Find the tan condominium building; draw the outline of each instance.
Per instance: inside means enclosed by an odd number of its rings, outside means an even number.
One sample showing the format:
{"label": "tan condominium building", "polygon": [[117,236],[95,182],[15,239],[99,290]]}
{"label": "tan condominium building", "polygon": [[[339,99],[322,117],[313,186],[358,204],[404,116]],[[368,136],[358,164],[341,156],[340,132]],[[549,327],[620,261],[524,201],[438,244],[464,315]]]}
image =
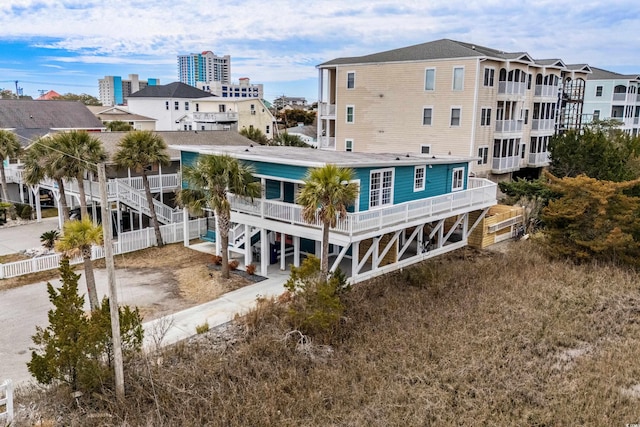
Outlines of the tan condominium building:
{"label": "tan condominium building", "polygon": [[319,65],[319,105],[318,138],[320,148],[339,151],[420,153],[429,155],[478,156],[472,170],[473,174],[498,180],[509,178],[512,174],[535,175],[549,163],[547,145],[552,134],[581,126],[585,81],[590,69],[587,64],[567,65],[560,59],[535,60],[527,52],[508,52],[442,38],[436,41],[358,57],[338,58]]}

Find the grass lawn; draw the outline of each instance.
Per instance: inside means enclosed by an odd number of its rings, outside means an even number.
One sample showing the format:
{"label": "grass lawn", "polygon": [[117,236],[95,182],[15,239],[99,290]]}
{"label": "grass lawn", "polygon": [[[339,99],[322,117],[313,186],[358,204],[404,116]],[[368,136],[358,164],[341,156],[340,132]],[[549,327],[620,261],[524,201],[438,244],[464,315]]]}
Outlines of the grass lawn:
{"label": "grass lawn", "polygon": [[[268,302],[224,333],[215,330],[126,368],[128,399],[122,405],[108,398],[101,399],[95,411],[109,414],[109,425],[128,425],[323,426],[571,425],[614,426],[640,422],[640,275],[636,272],[604,265],[577,265],[545,259],[532,241],[518,242],[506,253],[465,249],[355,287],[345,298],[346,310],[339,334],[330,343],[312,342],[297,344],[280,318],[286,308],[275,302]],[[69,409],[45,414],[45,420],[61,413],[60,423],[89,426],[96,422],[84,412]],[[57,407],[76,408],[67,393],[61,394],[66,404]]]}

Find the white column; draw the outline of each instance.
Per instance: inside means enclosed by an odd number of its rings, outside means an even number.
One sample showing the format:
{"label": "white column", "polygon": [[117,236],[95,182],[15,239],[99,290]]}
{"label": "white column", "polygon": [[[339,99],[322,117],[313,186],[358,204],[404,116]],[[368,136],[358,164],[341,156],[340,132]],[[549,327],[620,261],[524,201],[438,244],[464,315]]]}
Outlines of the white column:
{"label": "white column", "polygon": [[351,277],[357,276],[356,275],[357,269],[359,262],[359,249],[360,241],[356,242],[353,242],[351,248],[352,246],[352,258]]}
{"label": "white column", "polygon": [[286,258],[285,254],[286,248],[286,234],[282,233],[281,232],[280,253],[280,270],[283,271],[286,269]]}
{"label": "white column", "polygon": [[188,211],[186,207],[184,207],[183,210],[183,235],[184,245],[185,247],[189,247],[189,234],[188,215]]}
{"label": "white column", "polygon": [[215,220],[215,228],[216,232],[215,247],[216,255],[221,256],[220,228],[219,227],[218,219],[217,215],[214,214]]}
{"label": "white column", "polygon": [[260,233],[261,255],[260,260],[261,264],[260,267],[260,271],[262,276],[267,277],[267,272],[269,260],[269,243],[267,234],[267,230],[261,227]]}
{"label": "white column", "polygon": [[251,245],[250,226],[245,224],[244,227],[244,244],[245,248],[244,253],[244,260],[245,266],[246,266],[252,263],[252,250]]}
{"label": "white column", "polygon": [[32,186],[32,190],[34,195],[36,207],[36,213],[37,221],[38,223],[42,221],[40,198],[39,189],[40,189],[39,185]]}
{"label": "white column", "polygon": [[322,242],[316,240],[315,243],[315,256],[319,259],[321,258],[322,250]]}
{"label": "white column", "polygon": [[294,254],[294,266],[299,268],[300,264],[300,237],[298,236],[293,236]]}

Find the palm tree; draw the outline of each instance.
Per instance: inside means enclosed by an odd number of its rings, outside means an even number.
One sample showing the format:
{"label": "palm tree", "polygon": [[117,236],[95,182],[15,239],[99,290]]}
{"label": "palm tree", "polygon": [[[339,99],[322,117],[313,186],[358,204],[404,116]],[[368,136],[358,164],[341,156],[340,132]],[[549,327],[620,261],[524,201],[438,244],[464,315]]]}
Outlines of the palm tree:
{"label": "palm tree", "polygon": [[111,121],[107,123],[105,123],[106,129],[111,132],[122,131],[129,131],[133,130],[133,126],[130,124],[123,121],[117,120],[113,121]]}
{"label": "palm tree", "polygon": [[73,131],[56,134],[53,138],[57,147],[65,154],[61,159],[61,166],[65,171],[66,177],[77,179],[80,200],[81,218],[88,218],[88,214],[86,196],[84,185],[84,176],[87,171],[97,172],[97,164],[106,160],[107,156],[100,140],[92,136],[87,131],[77,131]]}
{"label": "palm tree", "polygon": [[330,163],[322,167],[309,170],[304,180],[304,185],[297,197],[297,203],[303,206],[303,217],[305,221],[312,223],[318,220],[322,222],[322,240],[321,271],[324,275],[328,274],[329,229],[335,227],[338,220],[344,218],[347,213],[346,207],[354,202],[358,194],[358,188],[357,184],[350,182],[353,178],[354,173],[352,169],[338,167]]}
{"label": "palm tree", "polygon": [[[0,183],[2,186],[2,197],[5,202],[10,202],[8,194],[8,190],[4,165],[4,160],[12,157],[14,158],[21,154],[22,148],[15,133],[5,130],[0,129]],[[13,205],[10,209],[10,214],[12,219],[15,219],[15,208]]]}
{"label": "palm tree", "polygon": [[270,145],[286,146],[303,147],[311,147],[306,143],[304,142],[300,136],[296,135],[292,135],[285,131],[274,137]]}
{"label": "palm tree", "polygon": [[260,129],[251,126],[248,128],[244,128],[239,131],[240,135],[244,136],[249,139],[262,145],[267,144],[268,140],[266,136]]}
{"label": "palm tree", "polygon": [[74,220],[66,222],[63,227],[63,235],[55,244],[56,250],[63,252],[65,256],[69,258],[80,254],[83,258],[86,281],[90,306],[92,311],[100,307],[98,299],[93,268],[91,260],[91,251],[92,245],[102,245],[103,241],[103,235],[102,226],[94,226],[89,217],[85,217],[80,220]]}
{"label": "palm tree", "polygon": [[40,138],[27,148],[25,159],[25,166],[23,178],[28,185],[37,185],[46,178],[54,180],[57,184],[60,195],[59,208],[62,208],[62,216],[66,222],[69,218],[69,208],[67,204],[64,183],[63,179],[66,178],[66,172],[62,164],[62,154],[56,146],[56,141],[52,138]]}
{"label": "palm tree", "polygon": [[149,208],[155,232],[158,247],[160,247],[164,245],[157,216],[153,202],[153,198],[147,176],[147,172],[150,167],[157,164],[166,165],[170,164],[170,158],[166,152],[167,146],[162,137],[151,131],[144,131],[138,130],[127,133],[118,144],[118,151],[115,153],[114,160],[118,168],[126,168],[133,169],[141,173],[147,201]]}
{"label": "palm tree", "polygon": [[261,185],[253,176],[254,171],[252,167],[241,162],[229,156],[205,155],[199,157],[193,167],[183,167],[183,180],[188,184],[188,188],[181,189],[178,195],[178,201],[182,206],[187,206],[197,212],[201,212],[204,207],[208,207],[214,210],[218,221],[218,228],[222,252],[222,275],[225,279],[229,277],[228,255],[230,220],[230,212],[231,206],[226,194],[231,193],[237,196],[249,198],[258,197],[261,193]]}

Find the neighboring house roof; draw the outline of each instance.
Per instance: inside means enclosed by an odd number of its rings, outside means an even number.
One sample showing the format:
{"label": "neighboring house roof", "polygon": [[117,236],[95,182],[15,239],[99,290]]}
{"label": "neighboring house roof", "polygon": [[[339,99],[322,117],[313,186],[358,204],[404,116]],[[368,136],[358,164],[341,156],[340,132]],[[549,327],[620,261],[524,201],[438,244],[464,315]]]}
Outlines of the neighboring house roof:
{"label": "neighboring house roof", "polygon": [[29,140],[42,136],[57,130],[81,129],[99,131],[105,128],[102,122],[96,117],[91,112],[84,104],[74,101],[46,101],[24,100],[0,100],[0,129],[11,129],[21,137],[21,143],[26,146]]}
{"label": "neighboring house roof", "polygon": [[587,64],[566,64],[566,69],[572,71],[579,71],[588,73],[592,73],[592,68]]}
{"label": "neighboring house roof", "polygon": [[[248,146],[254,142],[236,132],[230,131],[155,131],[154,133],[161,136],[167,145],[183,145],[206,146],[228,145],[241,146]],[[110,159],[117,150],[117,144],[127,132],[104,132],[91,135],[101,141]],[[171,159],[176,160],[180,158],[180,151],[169,148],[168,153]]]}
{"label": "neighboring house roof", "polygon": [[302,126],[296,126],[285,129],[286,132],[293,135],[294,134],[300,134],[314,138],[314,139],[317,138],[317,127],[313,125],[306,125]]}
{"label": "neighboring house roof", "polygon": [[61,96],[60,94],[53,90],[51,90],[43,94],[35,100],[51,100]]}
{"label": "neighboring house roof", "polygon": [[448,156],[440,155],[436,156],[406,153],[381,153],[345,152],[324,150],[320,152],[311,148],[251,145],[239,146],[231,146],[227,145],[206,147],[187,145],[175,145],[170,148],[182,151],[222,155],[227,154],[239,159],[244,160],[310,167],[321,167],[330,163],[337,166],[354,168],[361,167],[378,167],[463,163],[477,160],[477,157]]}
{"label": "neighboring house roof", "polygon": [[87,106],[94,115],[103,122],[118,121],[157,121],[156,119],[141,115],[132,113],[126,109],[115,106],[106,107],[104,106]]}
{"label": "neighboring house roof", "polygon": [[566,66],[564,62],[560,59],[555,58],[557,59],[536,59],[535,62],[537,65],[546,66],[546,67],[551,66],[559,68],[565,68]]}
{"label": "neighboring house roof", "polygon": [[640,75],[625,75],[595,67],[591,67],[592,73],[588,78],[588,80],[640,80]]}
{"label": "neighboring house roof", "polygon": [[148,86],[143,89],[129,95],[128,98],[154,98],[158,97],[163,98],[180,98],[189,99],[208,98],[215,97],[210,93],[180,82],[174,82],[166,85]]}

